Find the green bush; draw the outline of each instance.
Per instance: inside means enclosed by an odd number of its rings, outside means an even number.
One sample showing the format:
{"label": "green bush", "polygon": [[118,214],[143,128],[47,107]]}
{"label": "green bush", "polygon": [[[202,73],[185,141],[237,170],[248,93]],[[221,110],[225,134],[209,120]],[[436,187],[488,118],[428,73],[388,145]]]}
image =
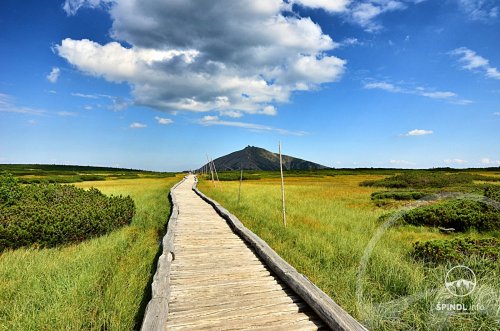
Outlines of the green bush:
{"label": "green bush", "polygon": [[107,233],[117,228],[130,223],[135,211],[134,201],[129,197],[113,196],[107,197],[98,190],[93,188],[87,191],[74,186],[54,184],[34,184],[21,186],[17,183],[13,184],[2,175],[0,192],[11,191],[16,193],[15,199],[10,199],[8,204],[4,203],[0,209],[0,251],[10,248],[33,245],[37,247],[53,247],[61,244],[80,241]]}
{"label": "green bush", "polygon": [[423,260],[430,263],[444,263],[451,262],[458,263],[470,256],[476,256],[487,259],[494,262],[498,261],[500,257],[500,240],[496,238],[485,238],[481,239],[465,238],[459,238],[451,240],[434,240],[422,242],[415,242],[413,246],[413,250],[412,254],[415,258]]}
{"label": "green bush", "polygon": [[486,186],[484,190],[484,196],[490,199],[500,202],[500,186]]}
{"label": "green bush", "polygon": [[427,195],[428,194],[424,192],[414,191],[382,191],[378,192],[373,192],[371,195],[371,199],[374,200],[390,199],[399,200],[417,200]]}
{"label": "green bush", "polygon": [[[361,186],[369,186],[395,188],[441,188],[455,185],[472,184],[478,175],[473,175],[469,173],[455,173],[449,174],[441,172],[413,171],[395,175],[379,180],[365,181],[360,183]],[[489,177],[482,176],[482,180]]]}
{"label": "green bush", "polygon": [[18,181],[14,176],[6,172],[2,172],[0,175],[0,207],[7,206],[13,204],[20,196],[20,192],[19,188]]}
{"label": "green bush", "polygon": [[464,231],[470,228],[474,228],[480,231],[500,230],[500,213],[495,207],[477,201],[461,199],[456,199],[414,209],[402,216],[407,223],[415,225],[424,225],[436,227],[454,228],[457,231]]}

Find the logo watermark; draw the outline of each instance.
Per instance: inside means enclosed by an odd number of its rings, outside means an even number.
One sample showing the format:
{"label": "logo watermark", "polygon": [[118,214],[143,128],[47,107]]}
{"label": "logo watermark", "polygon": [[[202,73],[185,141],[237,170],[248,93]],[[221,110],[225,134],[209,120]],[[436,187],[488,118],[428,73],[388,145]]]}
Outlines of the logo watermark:
{"label": "logo watermark", "polygon": [[477,282],[476,276],[472,269],[466,266],[459,265],[450,269],[447,273],[445,279],[445,286],[449,293],[457,297],[464,297],[470,295],[474,290],[476,286]]}

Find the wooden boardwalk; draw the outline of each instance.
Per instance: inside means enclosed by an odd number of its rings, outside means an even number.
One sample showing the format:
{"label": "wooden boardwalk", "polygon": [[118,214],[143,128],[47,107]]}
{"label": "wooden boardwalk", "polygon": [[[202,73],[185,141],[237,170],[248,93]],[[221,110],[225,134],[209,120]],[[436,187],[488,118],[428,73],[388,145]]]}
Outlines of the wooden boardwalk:
{"label": "wooden boardwalk", "polygon": [[170,266],[170,293],[168,301],[168,313],[166,325],[168,330],[306,330],[328,329],[309,307],[285,285],[271,273],[244,241],[235,235],[224,219],[217,214],[213,207],[201,199],[192,189],[194,182],[194,176],[190,176],[173,191],[179,210],[174,237],[175,254]]}

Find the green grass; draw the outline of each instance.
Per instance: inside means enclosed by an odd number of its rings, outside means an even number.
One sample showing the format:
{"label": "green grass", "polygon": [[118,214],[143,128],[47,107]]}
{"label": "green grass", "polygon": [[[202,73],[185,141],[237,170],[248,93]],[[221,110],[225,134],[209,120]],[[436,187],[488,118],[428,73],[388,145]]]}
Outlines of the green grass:
{"label": "green grass", "polygon": [[124,179],[147,178],[163,178],[174,177],[176,173],[144,171],[133,169],[129,169],[105,167],[79,166],[67,165],[51,165],[29,164],[0,164],[0,173],[5,170],[17,177],[20,182],[25,184],[36,183],[74,183],[88,181]]}
{"label": "green grass", "polygon": [[181,177],[134,179],[79,183],[78,186],[88,188],[92,186],[96,187],[106,194],[115,194],[130,195],[136,203],[136,213],[131,225],[101,237],[70,246],[50,249],[20,249],[7,251],[0,255],[0,330],[78,330],[82,329],[103,330],[131,330],[140,326],[145,305],[149,299],[150,291],[149,286],[154,269],[154,262],[159,250],[159,244],[170,210],[168,199],[168,191]]}
{"label": "green grass", "polygon": [[[401,225],[388,229],[374,248],[361,281],[362,297],[359,303],[355,294],[359,284],[357,274],[364,251],[380,224],[377,218],[387,211],[375,207],[369,196],[377,189],[358,185],[362,181],[383,179],[386,174],[374,175],[337,175],[333,177],[286,177],[287,227],[283,226],[281,218],[281,196],[279,180],[271,178],[242,182],[241,203],[237,202],[239,182],[221,182],[222,190],[213,187],[210,182],[201,180],[199,186],[202,191],[219,202],[238,217],[246,226],[258,235],[300,272],[304,274],[329,295],[346,310],[374,330],[442,329],[447,330],[468,330],[472,329],[497,330],[499,314],[497,310],[484,314],[478,313],[453,316],[446,323],[434,308],[436,303],[452,299],[443,295],[445,274],[450,266],[444,265],[431,269],[420,261],[412,259],[410,255],[415,241],[455,238],[460,234],[444,235],[435,229],[408,225]],[[485,270],[480,262],[468,261],[477,268],[479,282],[485,292],[489,289],[496,297],[496,301],[479,297],[472,298],[473,302],[487,302],[487,307],[498,307],[498,296],[500,288],[499,269]],[[404,299],[418,294],[419,299],[411,302],[408,306],[403,305]],[[478,233],[467,233],[468,237],[483,237]]]}

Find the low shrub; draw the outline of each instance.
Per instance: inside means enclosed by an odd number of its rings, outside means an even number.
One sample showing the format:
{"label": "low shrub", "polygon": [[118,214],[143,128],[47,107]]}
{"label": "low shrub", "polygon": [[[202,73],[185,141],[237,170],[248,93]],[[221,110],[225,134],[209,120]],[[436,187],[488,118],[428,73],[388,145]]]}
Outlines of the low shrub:
{"label": "low shrub", "polygon": [[366,181],[359,183],[362,186],[386,187],[391,188],[441,188],[456,185],[471,184],[477,176],[469,173],[455,173],[449,174],[441,172],[413,171],[399,174],[379,180],[371,181]]}
{"label": "low shrub", "polygon": [[417,200],[427,195],[428,194],[424,192],[414,191],[381,191],[377,192],[373,192],[371,195],[371,199],[374,200],[390,199],[399,200]]}
{"label": "low shrub", "polygon": [[20,197],[20,193],[18,181],[14,176],[6,172],[2,172],[0,175],[0,207],[8,206],[14,203]]}
{"label": "low shrub", "polygon": [[59,175],[55,176],[49,176],[30,178],[22,178],[24,177],[19,178],[19,182],[23,184],[35,184],[58,183],[74,183],[86,181],[96,181],[105,180],[106,178],[105,176],[88,174],[89,175],[79,175],[63,176]]}
{"label": "low shrub", "polygon": [[[129,197],[113,196],[107,197],[98,190],[93,188],[87,191],[74,186],[55,184],[36,184],[26,185],[12,184],[8,176],[2,176],[0,192],[10,190],[15,196],[4,201],[0,208],[0,251],[9,248],[17,248],[22,246],[51,247],[67,243],[80,241],[107,233],[117,228],[130,223],[135,211],[134,201]],[[5,195],[1,199],[5,199]]]}
{"label": "low shrub", "polygon": [[451,240],[434,240],[422,242],[414,242],[412,254],[414,258],[422,260],[429,263],[445,263],[450,262],[459,263],[470,256],[476,256],[487,259],[493,262],[499,261],[500,255],[500,240],[496,238],[485,238],[481,239],[465,238],[459,238]]}
{"label": "low shrub", "polygon": [[484,196],[490,199],[500,202],[500,186],[494,186],[493,185],[485,187],[484,192]]}
{"label": "low shrub", "polygon": [[464,231],[470,228],[474,228],[480,231],[500,230],[500,213],[494,206],[477,201],[461,199],[456,199],[416,208],[403,215],[403,218],[407,223],[415,225],[423,225],[437,227],[453,228],[457,231]]}
{"label": "low shrub", "polygon": [[106,180],[106,177],[101,175],[85,174],[87,175],[81,175],[79,176],[82,182],[83,181],[99,181]]}

